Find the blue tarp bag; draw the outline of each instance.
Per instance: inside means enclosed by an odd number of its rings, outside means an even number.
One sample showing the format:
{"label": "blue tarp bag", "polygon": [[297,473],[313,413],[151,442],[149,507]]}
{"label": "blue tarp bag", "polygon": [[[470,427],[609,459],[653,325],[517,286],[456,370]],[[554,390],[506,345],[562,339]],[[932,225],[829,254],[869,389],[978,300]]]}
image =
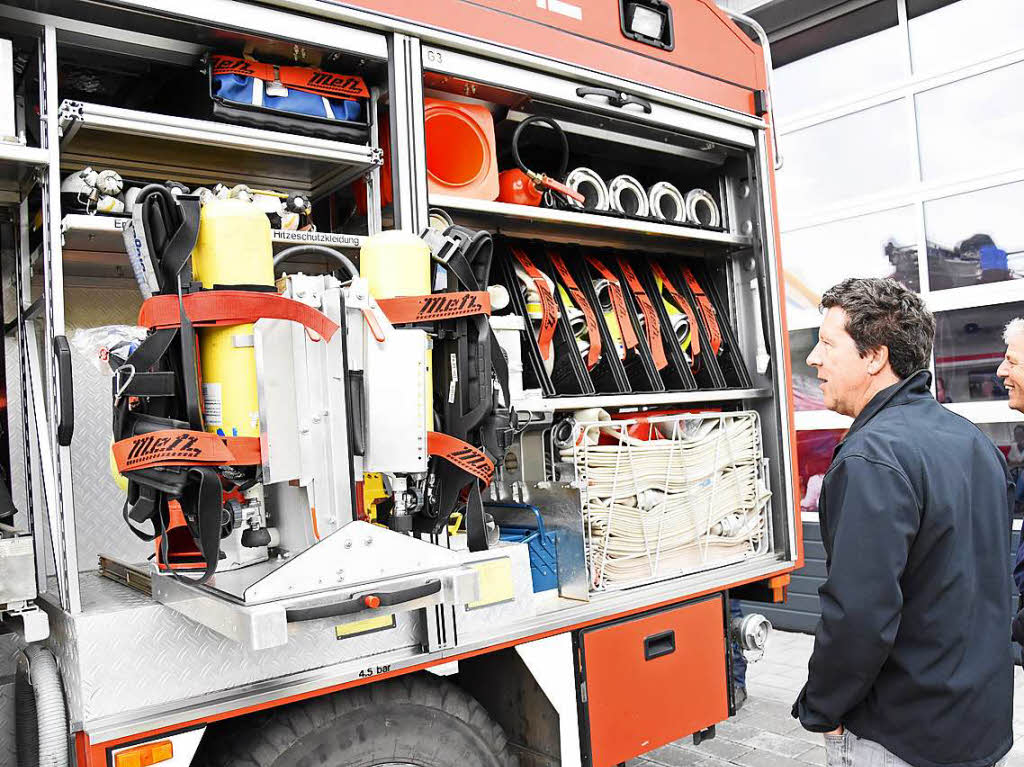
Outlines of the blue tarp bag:
{"label": "blue tarp bag", "polygon": [[213,56],[209,65],[210,95],[214,105],[214,116],[223,120],[273,130],[350,141],[365,141],[368,136],[366,109],[368,92],[362,78],[299,66],[279,66],[227,56]]}

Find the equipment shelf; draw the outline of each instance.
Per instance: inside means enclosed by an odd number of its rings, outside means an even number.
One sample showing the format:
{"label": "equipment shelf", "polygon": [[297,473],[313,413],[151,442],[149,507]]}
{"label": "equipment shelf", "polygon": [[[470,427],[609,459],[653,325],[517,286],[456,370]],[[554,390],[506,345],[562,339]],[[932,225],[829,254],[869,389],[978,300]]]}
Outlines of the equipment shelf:
{"label": "equipment shelf", "polygon": [[675,248],[684,243],[720,245],[743,248],[753,245],[750,237],[724,232],[581,212],[535,207],[445,195],[430,195],[429,205],[447,210],[462,223],[475,224],[515,237],[533,237],[553,242],[585,243],[661,252]]}
{"label": "equipment shelf", "polygon": [[83,102],[65,100],[60,106],[59,123],[61,134],[62,164],[70,167],[91,165],[102,168],[110,167],[127,177],[135,175],[157,179],[171,179],[189,184],[244,183],[254,186],[304,192],[317,197],[353,181],[384,162],[381,150],[370,146],[294,135],[216,122],[164,115]]}
{"label": "equipment shelf", "polygon": [[545,412],[572,410],[580,410],[595,407],[608,408],[653,406],[658,405],[689,405],[693,404],[733,402],[767,398],[771,396],[771,390],[760,388],[747,389],[662,392],[638,394],[605,394],[589,396],[559,397],[526,397],[513,403],[518,411]]}
{"label": "equipment shelf", "polygon": [[15,191],[23,178],[33,169],[47,166],[49,161],[49,153],[45,148],[31,147],[11,142],[0,141],[0,189]]}

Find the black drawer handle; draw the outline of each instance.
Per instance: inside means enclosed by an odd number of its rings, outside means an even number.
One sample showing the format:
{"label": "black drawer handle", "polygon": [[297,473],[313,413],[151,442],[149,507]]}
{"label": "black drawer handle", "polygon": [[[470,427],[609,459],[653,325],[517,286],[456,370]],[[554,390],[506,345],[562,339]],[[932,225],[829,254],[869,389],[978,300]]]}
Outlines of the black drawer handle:
{"label": "black drawer handle", "polygon": [[671,654],[676,650],[674,629],[656,634],[650,635],[644,639],[644,656],[646,661]]}
{"label": "black drawer handle", "polygon": [[441,580],[431,580],[422,585],[388,592],[370,592],[357,595],[342,601],[305,607],[293,607],[285,609],[287,622],[298,622],[353,614],[361,611],[393,606],[436,594],[441,591],[442,585]]}
{"label": "black drawer handle", "polygon": [[59,447],[68,447],[71,443],[74,430],[74,404],[71,349],[67,338],[63,334],[53,337],[53,352],[57,361],[60,402],[60,418],[57,428],[57,438]]}
{"label": "black drawer handle", "polygon": [[645,113],[649,114],[653,111],[651,101],[623,92],[608,88],[581,86],[576,89],[577,96],[583,98],[590,96],[598,96],[606,98],[611,107],[622,108],[628,105],[638,106]]}

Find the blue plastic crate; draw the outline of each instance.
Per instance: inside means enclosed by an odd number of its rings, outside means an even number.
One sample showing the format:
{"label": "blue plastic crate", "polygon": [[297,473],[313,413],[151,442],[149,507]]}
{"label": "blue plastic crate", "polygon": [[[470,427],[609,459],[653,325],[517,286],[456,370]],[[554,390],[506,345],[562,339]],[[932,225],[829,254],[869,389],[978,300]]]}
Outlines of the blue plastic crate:
{"label": "blue plastic crate", "polygon": [[556,535],[546,531],[540,511],[535,507],[526,505],[496,504],[508,508],[516,508],[533,511],[538,526],[532,527],[509,525],[500,525],[500,539],[504,541],[527,544],[530,558],[533,587],[534,592],[546,591],[558,587],[557,548]]}

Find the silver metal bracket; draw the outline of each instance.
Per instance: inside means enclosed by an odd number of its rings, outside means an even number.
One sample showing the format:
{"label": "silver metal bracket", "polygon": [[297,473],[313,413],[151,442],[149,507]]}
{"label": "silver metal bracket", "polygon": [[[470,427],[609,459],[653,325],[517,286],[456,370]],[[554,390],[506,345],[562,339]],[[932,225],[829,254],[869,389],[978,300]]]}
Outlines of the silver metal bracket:
{"label": "silver metal bracket", "polygon": [[48,614],[32,603],[27,603],[20,607],[0,610],[0,622],[21,636],[26,643],[42,641],[48,638],[50,632]]}

